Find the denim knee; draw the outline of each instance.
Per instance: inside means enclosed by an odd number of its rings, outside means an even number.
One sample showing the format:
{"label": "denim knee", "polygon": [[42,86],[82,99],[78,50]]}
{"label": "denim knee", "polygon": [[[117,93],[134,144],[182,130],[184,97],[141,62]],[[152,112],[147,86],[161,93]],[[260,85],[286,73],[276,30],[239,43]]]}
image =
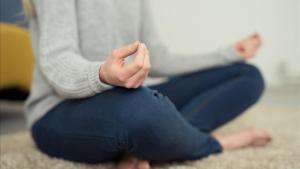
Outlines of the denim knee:
{"label": "denim knee", "polygon": [[[148,133],[153,131],[160,130],[160,131],[165,128],[170,128],[164,125],[168,124],[167,120],[172,120],[171,119],[178,113],[177,110],[171,101],[165,96],[157,91],[146,88],[140,88],[137,90],[131,92],[132,96],[129,98],[133,98],[127,103],[131,105],[127,107],[127,117],[122,116],[124,118],[131,117],[122,123],[130,130],[128,134],[138,135],[135,133]],[[170,125],[171,121],[169,121]]]}
{"label": "denim knee", "polygon": [[146,88],[140,88],[132,91],[130,93],[132,99],[127,102],[131,105],[127,107],[126,114],[122,114],[118,115],[122,124],[127,130],[128,143],[126,148],[128,152],[133,154],[138,157],[150,160],[167,160],[174,159],[177,157],[181,157],[192,152],[191,145],[186,145],[184,140],[186,139],[185,132],[181,132],[188,129],[185,122],[171,101],[166,97],[157,91]]}
{"label": "denim knee", "polygon": [[243,64],[242,73],[244,77],[245,75],[246,86],[244,87],[248,87],[245,89],[248,90],[250,95],[251,96],[257,100],[261,97],[265,89],[265,82],[261,72],[256,66],[248,64]]}
{"label": "denim knee", "polygon": [[179,131],[174,130],[173,126],[177,124],[171,124],[173,123],[168,121],[173,119],[156,120],[153,118],[150,120],[140,121],[135,128],[129,131],[129,141],[130,145],[127,151],[138,157],[143,159],[155,161],[169,161],[178,159],[190,157],[195,150],[191,148],[193,144],[189,145],[188,143],[191,142],[198,141],[190,139],[190,141],[186,141],[186,135]]}

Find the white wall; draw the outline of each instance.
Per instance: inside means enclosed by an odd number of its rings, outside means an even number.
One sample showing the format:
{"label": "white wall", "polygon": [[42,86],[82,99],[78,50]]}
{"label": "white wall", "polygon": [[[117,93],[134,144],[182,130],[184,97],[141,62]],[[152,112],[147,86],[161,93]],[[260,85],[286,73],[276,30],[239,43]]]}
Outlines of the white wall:
{"label": "white wall", "polygon": [[263,35],[265,43],[262,49],[253,61],[257,65],[261,68],[266,78],[269,85],[275,85],[281,82],[278,74],[278,69],[283,62],[287,64],[288,71],[294,71],[300,67],[300,43],[300,36],[298,31],[300,27],[300,23],[297,23],[300,17],[300,6],[299,0],[228,0],[224,1],[216,0],[151,0],[154,17],[162,39],[170,48],[172,52],[185,53],[205,52],[216,49],[221,46],[225,46],[237,41],[250,33],[257,31]]}
{"label": "white wall", "polygon": [[298,10],[298,15],[296,16],[298,16],[297,21],[298,25],[297,28],[298,40],[297,38],[298,42],[297,40],[298,55],[297,60],[298,58],[298,65],[296,69],[299,74],[300,74],[299,71],[300,73],[300,1],[298,1],[298,7],[297,12]]}

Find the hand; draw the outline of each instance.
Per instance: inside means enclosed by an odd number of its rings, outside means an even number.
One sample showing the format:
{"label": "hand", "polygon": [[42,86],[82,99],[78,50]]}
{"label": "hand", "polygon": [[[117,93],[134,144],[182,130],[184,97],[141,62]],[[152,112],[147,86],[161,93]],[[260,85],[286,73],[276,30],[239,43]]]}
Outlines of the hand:
{"label": "hand", "polygon": [[[101,66],[99,75],[102,82],[115,86],[119,86],[127,88],[137,88],[141,86],[144,82],[147,77],[151,67],[150,63],[149,52],[145,45],[145,44],[137,42],[129,45],[115,50],[113,52],[107,59],[105,63]],[[136,56],[133,62],[132,62],[125,66],[125,58],[131,55],[135,54],[136,52]]]}
{"label": "hand", "polygon": [[248,59],[254,57],[257,51],[260,47],[262,45],[262,41],[260,35],[258,33],[254,33],[254,34],[242,40],[234,45],[234,48],[238,55],[244,59]]}

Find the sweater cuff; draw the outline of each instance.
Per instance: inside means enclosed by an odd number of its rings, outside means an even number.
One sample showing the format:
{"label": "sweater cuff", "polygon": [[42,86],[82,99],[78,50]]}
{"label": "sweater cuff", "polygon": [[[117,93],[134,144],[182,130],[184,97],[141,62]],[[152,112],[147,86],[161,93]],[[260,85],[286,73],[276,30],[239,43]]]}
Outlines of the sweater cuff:
{"label": "sweater cuff", "polygon": [[88,77],[89,85],[92,90],[96,93],[99,93],[106,90],[114,88],[112,87],[114,86],[105,83],[101,81],[100,82],[99,73],[100,68],[103,63],[104,62],[94,62],[90,64],[89,63]]}
{"label": "sweater cuff", "polygon": [[230,47],[221,48],[220,51],[220,55],[224,58],[230,62],[235,62],[241,61],[245,60],[240,56],[237,53],[234,48],[235,47],[229,46]]}

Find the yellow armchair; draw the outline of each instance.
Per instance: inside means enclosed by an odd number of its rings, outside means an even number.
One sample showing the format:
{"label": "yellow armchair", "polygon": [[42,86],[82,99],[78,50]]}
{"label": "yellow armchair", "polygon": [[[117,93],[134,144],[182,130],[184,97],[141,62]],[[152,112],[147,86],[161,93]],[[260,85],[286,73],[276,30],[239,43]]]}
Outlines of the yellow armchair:
{"label": "yellow armchair", "polygon": [[26,29],[12,25],[0,23],[0,89],[3,89],[11,87],[17,87],[24,90],[29,91],[31,83],[32,77],[32,72],[34,61],[33,54],[30,42],[29,34]]}

